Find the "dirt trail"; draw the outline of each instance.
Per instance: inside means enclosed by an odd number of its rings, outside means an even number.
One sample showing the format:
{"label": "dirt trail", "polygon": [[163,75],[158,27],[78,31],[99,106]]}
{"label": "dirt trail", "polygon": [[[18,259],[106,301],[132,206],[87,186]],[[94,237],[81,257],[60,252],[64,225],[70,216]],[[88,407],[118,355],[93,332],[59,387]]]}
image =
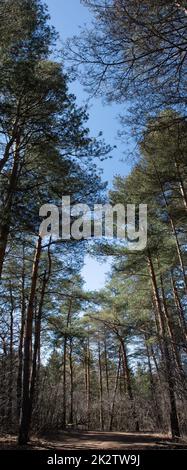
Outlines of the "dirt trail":
{"label": "dirt trail", "polygon": [[[117,449],[115,450],[128,449],[138,450],[145,449],[176,449],[180,448],[187,449],[187,441],[182,439],[174,441],[167,435],[158,434],[140,433],[134,434],[118,432],[99,432],[93,431],[87,432],[79,431],[72,431],[70,432],[62,432],[45,435],[45,438],[33,438],[28,446],[25,446],[24,449],[46,450],[49,449],[59,451],[67,450],[106,449]],[[21,449],[17,446],[16,437],[10,436],[0,436],[0,449]]]}

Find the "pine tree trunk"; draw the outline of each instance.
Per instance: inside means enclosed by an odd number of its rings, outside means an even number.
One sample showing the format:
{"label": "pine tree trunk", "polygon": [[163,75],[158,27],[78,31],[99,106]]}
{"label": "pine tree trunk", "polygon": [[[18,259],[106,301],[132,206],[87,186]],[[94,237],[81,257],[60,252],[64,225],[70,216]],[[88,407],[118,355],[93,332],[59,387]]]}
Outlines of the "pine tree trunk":
{"label": "pine tree trunk", "polygon": [[11,147],[13,146],[15,138],[15,136],[13,136],[6,145],[3,158],[0,161],[0,173],[1,173],[4,167],[8,161],[10,156]]}
{"label": "pine tree trunk", "polygon": [[174,223],[173,219],[170,215],[170,221],[174,237],[175,237],[176,245],[177,252],[181,269],[183,276],[184,283],[184,287],[187,294],[187,279],[186,272],[183,260],[183,257],[181,251],[180,244],[179,244],[177,232]]}
{"label": "pine tree trunk", "polygon": [[70,352],[69,356],[70,368],[70,423],[73,424],[74,420],[74,387],[73,364],[73,340],[74,339],[70,338]]}
{"label": "pine tree trunk", "polygon": [[19,433],[19,437],[18,441],[20,445],[26,445],[29,439],[29,435],[31,420],[31,413],[30,390],[31,368],[31,362],[32,360],[31,355],[32,333],[33,325],[34,307],[34,303],[35,299],[39,265],[42,248],[42,240],[39,235],[34,258],[32,275],[30,292],[29,301],[26,318],[25,334],[24,345],[24,353],[23,376],[23,392],[22,397],[21,416]]}
{"label": "pine tree trunk", "polygon": [[0,420],[1,424],[1,428],[5,427],[8,432],[7,425],[7,416],[6,409],[5,396],[7,396],[7,348],[6,340],[4,336],[1,337],[2,341],[2,346],[1,365],[0,383],[0,387],[1,393],[3,398],[1,406]]}
{"label": "pine tree trunk", "polygon": [[109,420],[110,418],[110,396],[109,379],[108,361],[107,343],[106,333],[105,331],[104,340],[104,362],[105,368],[106,386],[107,398],[108,414]]}
{"label": "pine tree trunk", "polygon": [[176,403],[174,387],[173,370],[172,363],[169,351],[164,319],[158,290],[156,277],[150,252],[148,249],[148,268],[150,273],[152,284],[155,301],[155,304],[157,308],[158,314],[160,318],[162,329],[163,344],[165,364],[165,373],[166,379],[168,386],[169,397],[170,403],[170,421],[172,436],[173,437],[177,436],[178,438],[180,435],[179,424],[178,420]]}
{"label": "pine tree trunk", "polygon": [[90,405],[90,393],[91,389],[90,376],[90,345],[89,338],[87,339],[86,356],[86,400],[87,418],[87,428],[89,431],[90,427],[90,410],[91,412]]}
{"label": "pine tree trunk", "polygon": [[22,96],[20,96],[20,97],[17,104],[17,110],[16,117],[15,121],[13,125],[11,136],[5,147],[4,154],[2,159],[0,159],[0,173],[1,173],[9,159],[11,154],[11,149],[16,141],[17,143],[19,139],[20,140],[18,131],[19,127],[20,116],[22,100]]}
{"label": "pine tree trunk", "polygon": [[9,369],[8,398],[8,412],[7,421],[8,427],[11,431],[12,428],[13,420],[13,408],[12,410],[13,404],[13,323],[14,319],[13,317],[14,307],[14,303],[12,289],[11,282],[10,284],[10,297],[11,301],[10,320],[10,337],[9,358]]}
{"label": "pine tree trunk", "polygon": [[175,301],[175,305],[179,315],[179,324],[182,331],[183,336],[186,350],[187,348],[187,325],[184,312],[183,309],[175,282],[173,273],[171,271],[171,282],[174,300]]}
{"label": "pine tree trunk", "polygon": [[164,406],[166,410],[167,408],[168,392],[166,397],[166,391],[164,385],[163,387],[163,382],[160,370],[158,364],[154,349],[152,345],[150,347],[150,353],[154,363],[157,374],[158,379],[160,387],[162,391],[162,397],[164,402]]}
{"label": "pine tree trunk", "polygon": [[32,412],[34,399],[35,389],[37,374],[37,360],[40,341],[42,316],[44,299],[45,295],[46,287],[48,280],[46,270],[43,277],[42,287],[38,311],[36,314],[35,328],[34,345],[33,351],[32,366],[32,371],[30,385],[30,411],[32,417]]}
{"label": "pine tree trunk", "polygon": [[173,323],[169,312],[167,306],[165,295],[163,278],[161,274],[160,276],[161,290],[162,294],[163,310],[166,322],[168,332],[170,339],[171,344],[171,348],[173,353],[174,360],[180,376],[180,378],[185,388],[185,381],[186,383],[185,375],[182,364],[180,356],[176,346],[176,340]]}
{"label": "pine tree trunk", "polygon": [[109,386],[109,379],[108,366],[108,362],[107,345],[106,336],[105,334],[104,341],[104,350],[105,366],[106,383],[107,396],[108,398],[108,404],[109,402],[110,395]]}
{"label": "pine tree trunk", "polygon": [[181,174],[179,162],[177,161],[176,156],[174,157],[175,161],[175,166],[178,179],[179,183],[179,187],[181,194],[184,206],[187,211],[187,195],[185,189],[185,188]]}
{"label": "pine tree trunk", "polygon": [[0,279],[1,279],[3,267],[6,251],[9,233],[10,231],[11,215],[13,199],[17,183],[18,172],[19,168],[19,155],[20,139],[21,138],[17,137],[15,146],[13,166],[12,170],[5,200],[2,211],[2,220],[0,228]]}
{"label": "pine tree trunk", "polygon": [[160,175],[157,169],[155,162],[153,160],[153,163],[156,175],[157,176],[160,187],[167,211],[171,227],[172,232],[175,239],[177,252],[180,266],[183,276],[184,285],[186,293],[187,293],[187,279],[186,272],[185,268],[182,254],[181,249],[178,238],[178,236],[174,221],[169,206],[166,195],[165,194],[164,188],[161,180]]}
{"label": "pine tree trunk", "polygon": [[118,359],[118,363],[116,376],[114,390],[112,402],[110,417],[109,430],[112,431],[113,429],[114,414],[115,408],[116,397],[118,385],[119,377],[121,366],[121,345],[119,349]]}
{"label": "pine tree trunk", "polygon": [[125,372],[127,387],[127,391],[131,405],[132,409],[132,413],[133,421],[135,425],[135,431],[138,432],[139,432],[140,429],[135,406],[135,402],[134,398],[133,391],[131,383],[131,376],[129,367],[128,363],[128,359],[126,350],[123,338],[119,335],[118,336],[119,340],[121,344],[122,355]]}
{"label": "pine tree trunk", "polygon": [[66,427],[66,404],[67,400],[66,393],[67,386],[66,385],[66,371],[67,353],[67,336],[65,333],[64,338],[63,355],[63,406],[62,423],[62,429],[65,429]]}
{"label": "pine tree trunk", "polygon": [[159,430],[162,429],[162,421],[161,414],[159,410],[160,408],[158,402],[155,388],[155,384],[154,380],[153,375],[151,360],[151,355],[149,346],[147,343],[147,335],[145,335],[145,343],[147,354],[148,368],[149,372],[150,386],[152,401],[154,409],[154,413],[156,422],[157,431],[161,431]]}
{"label": "pine tree trunk", "polygon": [[103,384],[102,369],[101,352],[100,342],[98,342],[98,351],[99,369],[99,385],[100,403],[100,428],[102,432],[104,429],[104,422],[103,405]]}
{"label": "pine tree trunk", "polygon": [[23,249],[23,261],[22,276],[21,297],[21,325],[19,341],[18,358],[18,365],[17,386],[17,414],[19,420],[20,418],[21,403],[22,389],[22,383],[23,361],[23,346],[24,338],[25,316],[26,307],[25,292],[25,257],[24,246]]}
{"label": "pine tree trunk", "polygon": [[[64,348],[63,355],[64,359],[63,366],[63,417],[62,424],[64,430],[66,428],[67,420],[67,379],[67,370],[66,372],[67,364],[67,353],[68,337],[67,333],[65,333],[64,338]],[[66,325],[68,330],[71,321],[71,317],[72,303],[73,299],[71,297],[68,311]]]}

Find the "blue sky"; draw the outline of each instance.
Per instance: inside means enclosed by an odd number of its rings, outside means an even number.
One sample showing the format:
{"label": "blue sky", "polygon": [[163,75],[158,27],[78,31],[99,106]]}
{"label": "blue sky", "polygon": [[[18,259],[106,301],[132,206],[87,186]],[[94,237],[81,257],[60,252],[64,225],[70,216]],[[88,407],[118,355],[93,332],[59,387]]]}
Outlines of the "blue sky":
{"label": "blue sky", "polygon": [[[103,170],[103,178],[111,186],[114,175],[120,174],[125,176],[129,170],[129,166],[124,163],[124,153],[127,149],[127,145],[121,143],[117,137],[117,133],[119,129],[118,115],[123,112],[123,107],[119,105],[104,105],[101,99],[93,99],[89,104],[89,126],[91,135],[97,135],[101,130],[106,143],[112,146],[116,145],[118,147],[111,152],[112,158],[99,165]],[[79,33],[80,26],[84,26],[84,24],[90,24],[92,19],[91,14],[88,9],[81,4],[79,0],[48,0],[44,2],[48,5],[52,23],[60,34],[61,39],[64,41],[68,38]],[[86,282],[86,288],[91,290],[100,288],[104,286],[106,273],[108,273],[110,266],[110,259],[103,264],[101,264],[96,261],[86,257],[83,275]],[[79,105],[86,103],[88,96],[84,91],[82,85],[78,82],[70,84],[70,91],[75,94]]]}

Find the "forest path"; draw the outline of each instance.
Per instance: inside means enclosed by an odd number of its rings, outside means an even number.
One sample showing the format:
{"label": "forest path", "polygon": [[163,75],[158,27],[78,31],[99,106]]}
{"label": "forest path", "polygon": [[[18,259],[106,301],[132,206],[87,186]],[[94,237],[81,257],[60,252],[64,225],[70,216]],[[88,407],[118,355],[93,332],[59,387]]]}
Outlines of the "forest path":
{"label": "forest path", "polygon": [[[50,433],[45,435],[45,438],[33,438],[28,446],[25,446],[24,449],[46,450],[48,449],[56,451],[71,450],[108,449],[112,450],[113,449],[119,450],[124,449],[138,450],[165,449],[178,449],[183,448],[187,449],[187,441],[180,439],[173,441],[168,435],[147,433],[127,433],[119,432],[75,431],[66,432]],[[0,438],[0,449],[20,449],[16,443],[16,438],[12,436],[4,436]]]}
{"label": "forest path", "polygon": [[132,449],[136,450],[137,449],[165,448],[172,447],[170,448],[187,447],[187,442],[174,442],[168,435],[144,433],[138,433],[108,432],[103,432],[91,431],[87,432],[79,431],[80,432],[73,431],[66,433],[62,433],[47,436],[52,444],[54,449],[75,449],[79,450],[86,449]]}

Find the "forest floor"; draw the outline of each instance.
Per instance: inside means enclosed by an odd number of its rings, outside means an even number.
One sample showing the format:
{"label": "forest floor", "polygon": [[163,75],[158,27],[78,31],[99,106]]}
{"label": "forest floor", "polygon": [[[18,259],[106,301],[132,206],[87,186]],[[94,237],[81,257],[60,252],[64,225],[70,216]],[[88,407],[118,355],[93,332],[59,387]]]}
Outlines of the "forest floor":
{"label": "forest floor", "polygon": [[[114,449],[119,450],[123,449],[140,450],[163,449],[187,449],[187,439],[179,439],[174,441],[167,435],[160,434],[142,433],[133,434],[120,432],[102,432],[92,431],[88,432],[78,431],[72,431],[70,432],[59,432],[45,435],[45,438],[32,438],[30,444],[20,448],[26,450],[54,450],[58,451],[69,450],[110,449],[110,450]],[[0,435],[0,450],[21,450],[17,444],[15,436],[7,435]]]}

